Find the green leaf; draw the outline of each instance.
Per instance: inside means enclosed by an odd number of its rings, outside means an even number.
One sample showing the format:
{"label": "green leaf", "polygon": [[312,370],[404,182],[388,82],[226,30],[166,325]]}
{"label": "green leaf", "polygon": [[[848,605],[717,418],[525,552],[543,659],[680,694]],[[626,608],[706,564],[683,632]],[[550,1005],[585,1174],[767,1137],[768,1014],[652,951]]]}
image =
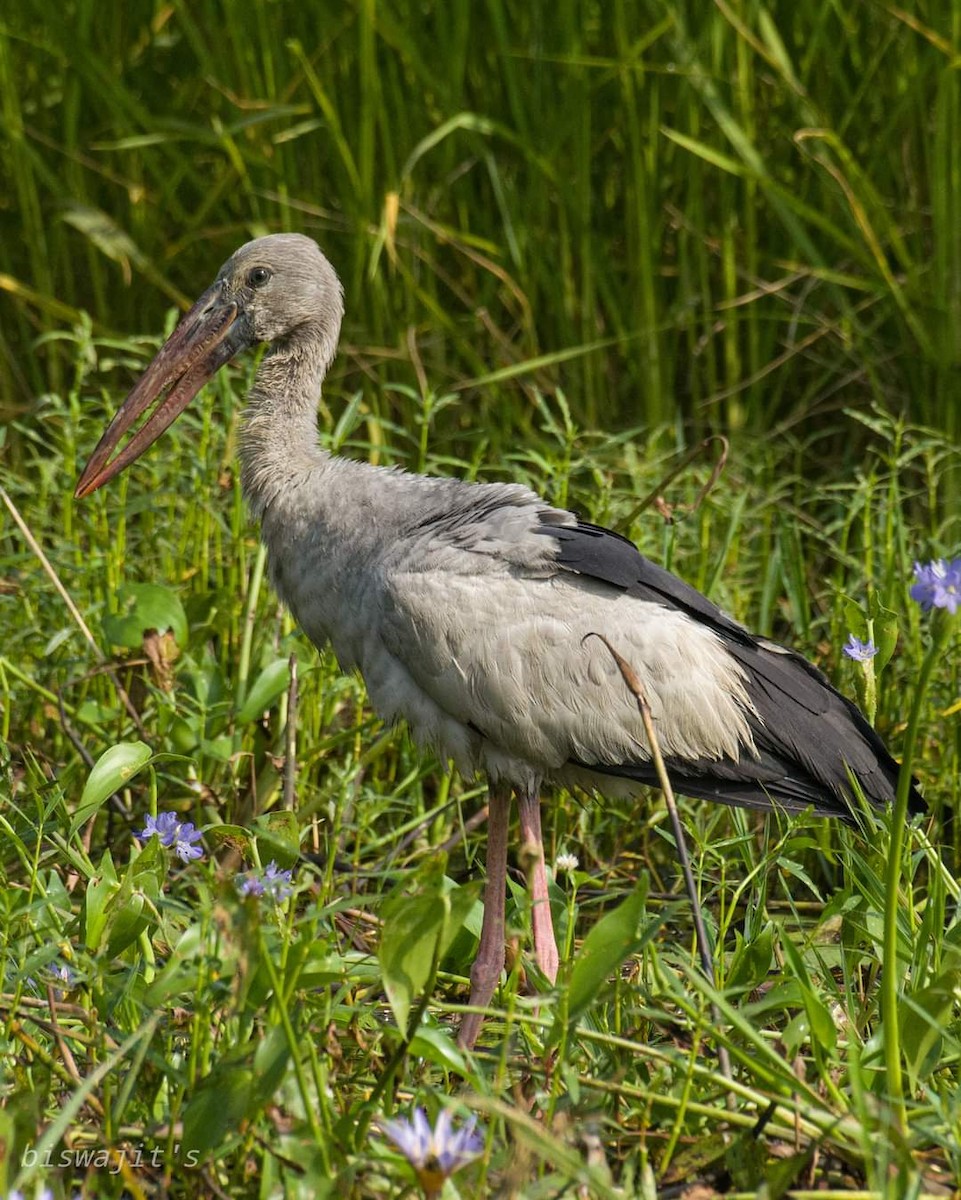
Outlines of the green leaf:
{"label": "green leaf", "polygon": [[129,866],[117,890],[109,898],[105,907],[107,950],[108,956],[116,956],[137,940],[142,932],[158,922],[158,914],[156,906],[163,886],[167,864],[167,856],[159,838],[153,837],[148,840],[146,845]]}
{"label": "green leaf", "polygon": [[[603,916],[589,932],[573,964],[567,991],[567,1021],[571,1025],[582,1016],[593,1002],[601,988],[627,957],[631,953],[651,937],[661,921],[653,918],[641,936],[639,926],[644,915],[648,882],[646,874],[642,874],[633,892],[615,909]],[[560,1011],[549,1039],[553,1041],[558,1040],[562,1031]]]}
{"label": "green leaf", "polygon": [[660,132],[671,141],[705,161],[727,173],[737,176],[742,176],[748,173],[742,164],[703,142],[666,126],[662,126]]}
{"label": "green leaf", "polygon": [[156,914],[152,907],[148,905],[145,895],[137,890],[121,888],[120,892],[112,897],[107,910],[108,922],[107,953],[108,957],[115,957],[139,938],[140,934],[156,920]]}
{"label": "green leaf", "polygon": [[431,1024],[423,1023],[410,1044],[410,1054],[416,1057],[423,1057],[444,1071],[466,1076],[469,1072],[466,1060],[454,1040],[447,1031]]}
{"label": "green leaf", "polygon": [[216,1069],[200,1083],[193,1093],[184,1112],[182,1153],[201,1155],[219,1146],[228,1135],[235,1133],[246,1114],[249,1098],[256,1083],[256,1074],[250,1067],[229,1063]]}
{"label": "green leaf", "polygon": [[151,750],[145,743],[138,741],[130,743],[120,743],[105,751],[91,771],[84,788],[71,824],[71,836],[94,815],[110,796],[124,787],[152,758]]}
{"label": "green leaf", "polygon": [[764,1168],[767,1156],[765,1144],[757,1138],[751,1130],[745,1130],[735,1137],[726,1151],[724,1161],[738,1190],[754,1192],[764,1177]]}
{"label": "green leaf", "polygon": [[874,660],[876,673],[880,673],[892,658],[897,645],[899,633],[899,621],[898,614],[884,607],[878,603],[878,611],[874,618],[874,640],[879,652]]}
{"label": "green leaf", "polygon": [[949,970],[914,994],[903,996],[899,1011],[902,1047],[913,1088],[919,1088],[942,1059],[943,1034],[950,1028],[951,1016],[961,983],[961,971]]}
{"label": "green leaf", "polygon": [[200,976],[200,967],[203,960],[204,934],[202,927],[198,924],[189,926],[184,932],[171,952],[168,961],[144,993],[144,1005],[150,1009],[156,1009],[167,1004],[172,996],[185,995],[195,990]]}
{"label": "green leaf", "polygon": [[297,819],[294,813],[289,811],[276,811],[261,816],[254,822],[254,830],[260,863],[266,865],[272,858],[281,869],[287,869],[295,865],[300,856],[300,832]]}
{"label": "green leaf", "polygon": [[382,932],[378,955],[387,996],[399,1028],[406,1031],[412,1004],[428,984],[435,961],[438,963],[475,902],[474,890],[458,887],[445,877],[438,877],[416,895],[405,894],[391,898],[385,905]]}
{"label": "green leaf", "polygon": [[671,1161],[669,1173],[664,1181],[668,1183],[694,1178],[706,1174],[708,1169],[723,1159],[727,1152],[730,1138],[722,1133],[705,1132],[686,1143],[682,1140],[678,1151]]}
{"label": "green leaf", "polygon": [[773,946],[774,928],[773,923],[768,922],[759,934],[750,942],[744,941],[740,934],[736,935],[737,943],[731,966],[725,981],[725,991],[746,990],[753,990],[766,978],[773,958]]}
{"label": "green leaf", "polygon": [[811,1146],[804,1150],[793,1154],[783,1159],[776,1159],[768,1163],[763,1174],[766,1186],[765,1200],[779,1200],[793,1187],[800,1176],[809,1166],[814,1154],[815,1147]]}
{"label": "green leaf", "polygon": [[183,606],[176,592],[159,584],[146,583],[142,584],[124,584],[117,591],[118,611],[102,619],[105,637],[111,644],[137,650],[142,647],[144,634],[151,629],[163,633],[170,629],[178,646],[185,647],[188,639],[188,623]]}
{"label": "green leaf", "polygon": [[283,1025],[275,1024],[258,1042],[253,1061],[256,1083],[247,1112],[248,1118],[254,1114],[251,1110],[258,1111],[269,1101],[283,1080],[290,1057],[290,1046]]}
{"label": "green leaf", "polygon": [[209,827],[205,832],[205,836],[217,847],[227,844],[240,852],[246,857],[253,838],[252,831],[247,827],[233,824],[221,823]]}
{"label": "green leaf", "polygon": [[780,944],[787,964],[800,986],[805,1011],[812,1041],[829,1054],[833,1054],[836,1048],[838,1034],[837,1027],[827,1007],[815,990],[800,952],[789,937],[783,937]]}
{"label": "green leaf", "polygon": [[242,706],[236,715],[237,724],[245,724],[260,718],[288,688],[290,683],[290,674],[289,659],[275,659],[263,669],[253,684]]}
{"label": "green leaf", "polygon": [[83,918],[83,935],[86,948],[94,952],[98,949],[107,923],[106,908],[108,901],[119,890],[120,884],[108,849],[102,857],[98,872],[88,880],[85,898]]}

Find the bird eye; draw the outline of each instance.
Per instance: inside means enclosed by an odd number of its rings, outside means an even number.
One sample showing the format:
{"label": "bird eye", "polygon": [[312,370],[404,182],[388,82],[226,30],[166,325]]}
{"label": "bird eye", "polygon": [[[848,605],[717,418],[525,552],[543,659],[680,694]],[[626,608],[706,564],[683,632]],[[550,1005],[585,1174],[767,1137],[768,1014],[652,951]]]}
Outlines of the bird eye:
{"label": "bird eye", "polygon": [[265,267],[260,266],[252,269],[247,276],[247,281],[250,286],[257,288],[264,286],[271,277],[271,271]]}

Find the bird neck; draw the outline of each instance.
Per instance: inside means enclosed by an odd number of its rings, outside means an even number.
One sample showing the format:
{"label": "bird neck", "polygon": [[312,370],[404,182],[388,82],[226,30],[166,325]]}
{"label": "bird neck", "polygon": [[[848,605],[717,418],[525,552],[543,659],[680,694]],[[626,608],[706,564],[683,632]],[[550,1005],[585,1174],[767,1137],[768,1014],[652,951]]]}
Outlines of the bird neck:
{"label": "bird neck", "polygon": [[301,327],[282,341],[272,345],[260,365],[243,414],[240,438],[241,475],[243,492],[253,514],[258,518],[302,473],[322,470],[331,464],[332,456],[318,445],[317,408],[321,386],[336,349],[336,333],[308,325]]}

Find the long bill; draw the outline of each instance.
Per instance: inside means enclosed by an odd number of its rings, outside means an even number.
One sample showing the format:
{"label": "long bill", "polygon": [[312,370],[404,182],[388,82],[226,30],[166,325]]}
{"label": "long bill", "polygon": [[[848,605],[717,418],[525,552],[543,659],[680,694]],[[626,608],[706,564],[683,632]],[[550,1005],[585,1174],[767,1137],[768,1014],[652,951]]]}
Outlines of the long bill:
{"label": "long bill", "polygon": [[[133,462],[169,427],[217,370],[252,342],[237,303],[224,299],[221,286],[218,282],[206,291],[184,317],[127,397],[104,433],[80,478],[75,490],[76,498],[84,498],[109,481]],[[156,400],[156,407],[123,448],[111,458],[123,438]]]}

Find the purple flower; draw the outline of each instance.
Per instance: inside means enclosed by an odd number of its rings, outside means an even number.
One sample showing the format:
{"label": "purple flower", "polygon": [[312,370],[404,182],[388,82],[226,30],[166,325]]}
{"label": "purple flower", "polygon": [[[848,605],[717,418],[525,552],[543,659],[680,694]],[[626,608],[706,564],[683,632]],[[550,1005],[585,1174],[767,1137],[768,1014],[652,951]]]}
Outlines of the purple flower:
{"label": "purple flower", "polygon": [[272,860],[264,871],[263,878],[264,887],[275,903],[280,903],[287,899],[293,892],[292,877],[292,870],[278,870],[276,863]]}
{"label": "purple flower", "polygon": [[915,582],[910,591],[911,597],[918,602],[924,611],[929,611],[934,607],[947,609],[953,616],[961,603],[961,558],[956,558],[949,562],[944,559],[935,560],[927,564],[914,563]]}
{"label": "purple flower", "polygon": [[203,849],[195,843],[200,842],[202,835],[191,822],[185,822],[179,828],[175,842],[175,852],[182,862],[186,863],[193,860],[203,857]]}
{"label": "purple flower", "polygon": [[172,812],[163,812],[158,817],[148,816],[143,830],[137,836],[142,840],[146,840],[155,835],[159,837],[162,845],[168,848],[174,846],[180,827],[180,822],[176,814]]}
{"label": "purple flower", "polygon": [[253,870],[244,873],[237,878],[236,885],[241,896],[268,897],[276,904],[281,904],[293,893],[292,870],[280,870],[273,859],[264,870],[260,872]]}
{"label": "purple flower", "polygon": [[203,857],[203,849],[195,844],[201,840],[201,834],[191,822],[181,822],[174,812],[165,812],[156,817],[148,816],[144,829],[137,835],[142,841],[154,836],[158,837],[165,848],[173,848],[183,863]]}
{"label": "purple flower", "polygon": [[258,876],[256,872],[250,871],[237,876],[236,885],[241,896],[246,897],[250,896],[259,897],[264,896],[265,888],[263,882]]}
{"label": "purple flower", "polygon": [[476,1117],[472,1117],[458,1132],[452,1131],[450,1111],[443,1109],[432,1131],[423,1107],[416,1107],[410,1120],[382,1120],[382,1129],[412,1165],[426,1196],[438,1196],[445,1180],[476,1157],[482,1149],[483,1139],[475,1130]]}
{"label": "purple flower", "polygon": [[850,658],[859,662],[868,662],[878,653],[878,649],[873,640],[861,641],[852,633],[843,648],[843,653]]}

